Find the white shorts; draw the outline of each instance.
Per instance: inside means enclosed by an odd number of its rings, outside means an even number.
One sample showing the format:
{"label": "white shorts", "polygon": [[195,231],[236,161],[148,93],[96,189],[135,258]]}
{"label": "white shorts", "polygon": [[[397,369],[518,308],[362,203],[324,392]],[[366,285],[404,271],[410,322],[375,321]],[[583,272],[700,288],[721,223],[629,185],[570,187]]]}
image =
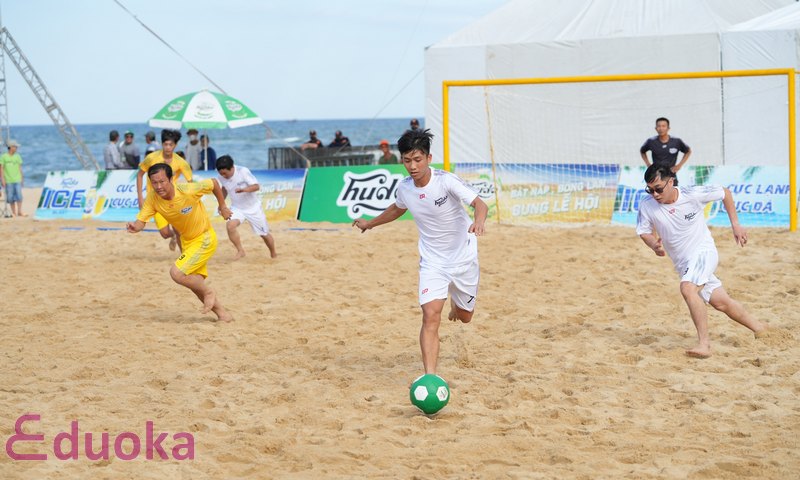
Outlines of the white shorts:
{"label": "white shorts", "polygon": [[683,265],[678,268],[678,272],[681,276],[681,282],[689,282],[698,286],[704,286],[700,293],[701,296],[707,304],[714,289],[722,286],[721,282],[714,274],[718,264],[718,252],[715,250],[704,250],[698,252]]}
{"label": "white shorts", "polygon": [[244,211],[236,207],[231,207],[232,215],[230,219],[233,220],[238,220],[241,222],[247,221],[250,225],[254,233],[260,236],[266,236],[269,232],[269,227],[264,213],[261,209],[257,210]]}
{"label": "white shorts", "polygon": [[454,267],[435,267],[427,265],[420,265],[419,280],[419,304],[423,305],[437,299],[447,299],[448,293],[460,309],[473,312],[475,306],[480,275],[478,259],[470,263]]}

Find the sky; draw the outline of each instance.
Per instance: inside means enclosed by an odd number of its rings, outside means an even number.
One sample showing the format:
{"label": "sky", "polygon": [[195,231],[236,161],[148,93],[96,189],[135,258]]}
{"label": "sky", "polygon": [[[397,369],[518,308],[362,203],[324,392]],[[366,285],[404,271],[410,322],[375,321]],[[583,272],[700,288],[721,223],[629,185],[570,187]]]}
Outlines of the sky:
{"label": "sky", "polygon": [[[144,123],[172,98],[205,88],[218,90],[188,63],[192,64],[230,95],[245,103],[266,120],[424,117],[424,48],[436,43],[505,4],[506,0],[118,0],[123,6],[173,47],[180,56],[167,47],[113,0],[0,0],[1,21],[72,124]],[[10,126],[49,124],[53,123],[8,56],[4,60]]]}

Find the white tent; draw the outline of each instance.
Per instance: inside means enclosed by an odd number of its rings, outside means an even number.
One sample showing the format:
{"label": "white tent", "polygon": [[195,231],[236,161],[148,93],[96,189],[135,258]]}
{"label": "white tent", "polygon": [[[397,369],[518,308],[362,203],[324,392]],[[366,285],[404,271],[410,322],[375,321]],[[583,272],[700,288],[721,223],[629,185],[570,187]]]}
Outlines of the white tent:
{"label": "white tent", "polygon": [[[712,71],[723,70],[721,33],[738,24],[796,3],[792,0],[676,0],[653,2],[637,0],[515,0],[425,50],[426,124],[441,141],[442,127],[442,81],[486,79]],[[587,84],[577,86],[527,87],[523,99],[512,87],[492,88],[490,94],[480,88],[450,89],[450,159],[457,163],[483,163],[491,156],[507,162],[606,163],[641,165],[638,149],[646,137],[654,135],[654,118],[667,115],[672,122],[672,134],[684,139],[694,149],[693,164],[722,164],[724,148],[722,82],[717,79],[702,80]],[[434,142],[434,159],[442,159],[442,141]],[[492,130],[491,144],[486,130]]]}
{"label": "white tent", "polygon": [[[733,164],[764,165],[784,163],[788,155],[788,141],[773,142],[773,132],[787,130],[788,110],[786,102],[786,79],[773,77],[768,80],[753,80],[733,82],[726,86],[724,108],[726,162]],[[800,4],[795,2],[785,7],[733,26],[722,35],[721,57],[724,70],[788,68],[800,69]],[[800,95],[800,76],[795,77],[795,91]],[[752,117],[759,118],[758,122],[754,124]],[[779,104],[775,102],[776,97],[783,101]]]}

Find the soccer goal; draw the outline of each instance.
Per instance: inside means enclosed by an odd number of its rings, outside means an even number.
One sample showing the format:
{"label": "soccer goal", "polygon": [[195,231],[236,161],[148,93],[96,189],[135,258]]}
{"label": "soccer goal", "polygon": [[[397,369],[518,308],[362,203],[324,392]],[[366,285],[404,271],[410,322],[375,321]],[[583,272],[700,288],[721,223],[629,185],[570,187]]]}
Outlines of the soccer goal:
{"label": "soccer goal", "polygon": [[[646,195],[642,177],[645,165],[638,150],[647,138],[656,135],[655,120],[661,116],[670,119],[670,136],[681,138],[691,149],[691,155],[678,174],[679,184],[721,184],[733,191],[739,221],[747,226],[772,226],[797,230],[796,127],[795,69],[770,69],[654,74],[444,81],[442,87],[443,165],[469,181],[490,205],[490,216],[501,223],[526,224],[634,223],[639,202]],[[711,225],[729,225],[727,215],[719,202],[706,207],[705,215]]]}

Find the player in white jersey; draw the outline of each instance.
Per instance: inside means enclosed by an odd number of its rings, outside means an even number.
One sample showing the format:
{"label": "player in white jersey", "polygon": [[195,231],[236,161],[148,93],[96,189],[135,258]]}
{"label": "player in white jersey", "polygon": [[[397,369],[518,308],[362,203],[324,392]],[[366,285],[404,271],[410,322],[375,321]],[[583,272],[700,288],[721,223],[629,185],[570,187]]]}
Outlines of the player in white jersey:
{"label": "player in white jersey", "polygon": [[710,186],[674,187],[675,175],[668,166],[654,164],[647,168],[644,177],[647,184],[646,190],[651,196],[640,202],[637,226],[637,234],[659,257],[668,254],[681,278],[680,291],[688,307],[698,335],[698,345],[685,352],[689,356],[704,358],[711,356],[706,303],[753,331],[756,336],[768,329],[767,325],[755,319],[741,304],[730,297],[714,273],[718,263],[718,254],[713,238],[704,220],[704,208],[707,203],[721,200],[728,214],[736,243],[743,247],[747,242],[747,234],[744,228],[739,224],[732,195],[728,189],[720,186]]}
{"label": "player in white jersey", "polygon": [[[449,292],[451,299],[451,311],[447,318],[467,323],[472,319],[478,287],[479,273],[476,236],[483,235],[489,207],[455,174],[431,168],[430,144],[433,136],[429,130],[408,130],[398,141],[401,160],[409,174],[398,186],[396,201],[378,216],[370,220],[358,219],[353,222],[362,232],[397,219],[410,209],[419,231],[420,270],[419,275],[419,301],[423,314],[420,341],[423,366],[426,374],[436,374],[439,346],[439,327],[443,308]],[[475,210],[473,222],[461,203],[471,205]]]}
{"label": "player in white jersey", "polygon": [[260,188],[257,180],[247,167],[235,166],[232,158],[227,154],[217,159],[216,168],[219,174],[218,180],[223,189],[223,193],[231,198],[231,207],[232,215],[226,225],[228,236],[236,249],[235,261],[246,255],[237,228],[245,220],[250,223],[252,230],[264,240],[272,258],[277,257],[274,239],[271,234],[260,200],[257,194]]}

